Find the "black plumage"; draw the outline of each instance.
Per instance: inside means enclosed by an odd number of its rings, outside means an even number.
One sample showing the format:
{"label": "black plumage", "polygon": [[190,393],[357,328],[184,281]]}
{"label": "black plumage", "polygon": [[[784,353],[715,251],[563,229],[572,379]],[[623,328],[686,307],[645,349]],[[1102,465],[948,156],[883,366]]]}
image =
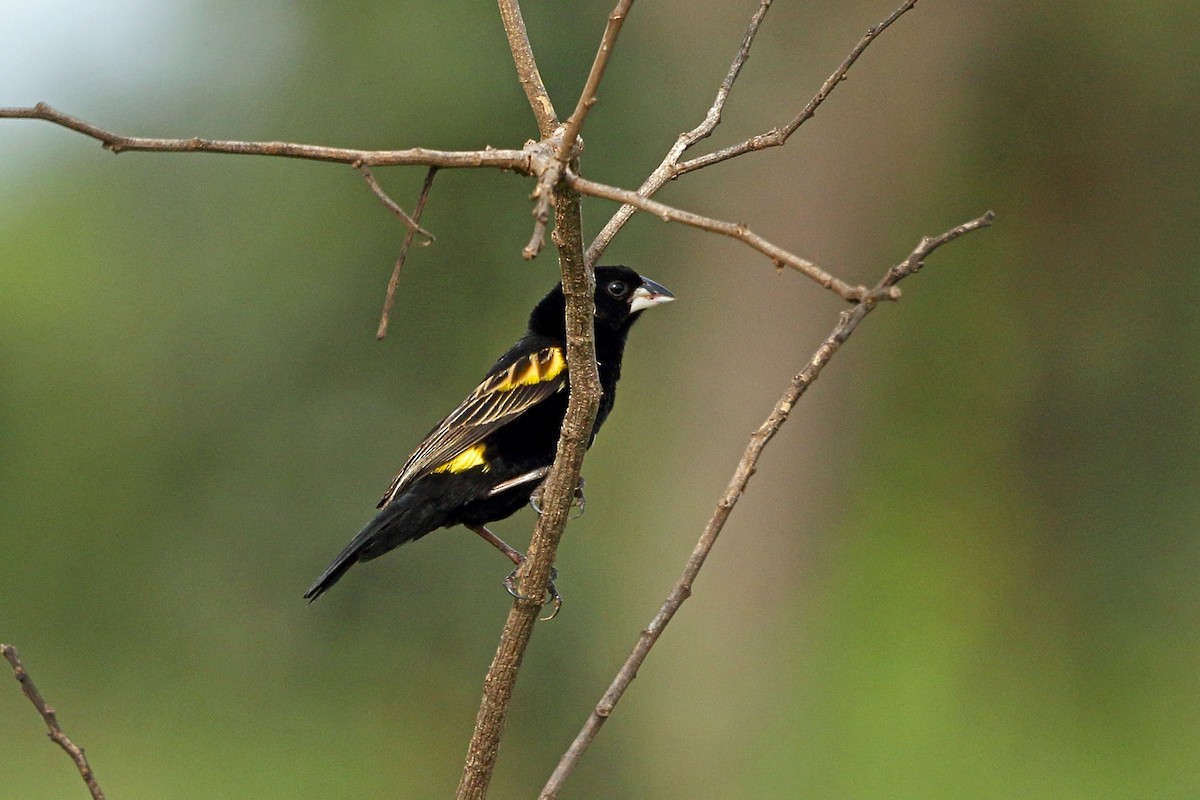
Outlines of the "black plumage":
{"label": "black plumage", "polygon": [[[568,376],[565,339],[565,301],[561,283],[540,300],[531,313],[526,333],[494,364],[478,387],[417,446],[377,506],[379,510],[304,594],[310,603],[331,587],[356,562],[370,560],[437,529],[462,524],[476,531],[518,564],[522,557],[482,527],[511,515],[527,504],[552,464],[567,404]],[[672,300],[671,292],[624,266],[596,267],[595,340],[602,396],[592,439],[612,410],[628,331],[644,309]]]}

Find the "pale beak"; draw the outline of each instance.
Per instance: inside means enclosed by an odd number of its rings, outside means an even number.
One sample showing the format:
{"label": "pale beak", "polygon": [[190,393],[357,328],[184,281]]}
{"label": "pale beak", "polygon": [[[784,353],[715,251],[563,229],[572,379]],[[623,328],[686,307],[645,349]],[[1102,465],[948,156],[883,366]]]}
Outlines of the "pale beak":
{"label": "pale beak", "polygon": [[673,301],[676,297],[662,285],[643,277],[643,283],[631,295],[630,313],[636,313],[654,306]]}

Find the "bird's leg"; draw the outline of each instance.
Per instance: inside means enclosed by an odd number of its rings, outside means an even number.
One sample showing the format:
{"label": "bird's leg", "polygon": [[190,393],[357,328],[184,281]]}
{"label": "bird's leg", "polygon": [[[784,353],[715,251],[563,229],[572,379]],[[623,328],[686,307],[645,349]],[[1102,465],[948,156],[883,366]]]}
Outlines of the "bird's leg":
{"label": "bird's leg", "polygon": [[[505,578],[503,583],[509,594],[518,599],[531,599],[517,591],[517,573],[526,559],[524,555],[506,543],[484,526],[466,525],[467,528],[495,547],[515,564],[516,568]],[[557,616],[562,605],[562,599],[554,584],[557,577],[557,569],[552,566],[550,577],[546,589],[547,598],[542,605],[554,603],[554,611],[547,617],[542,619],[547,621]]]}
{"label": "bird's leg", "polygon": [[487,542],[496,548],[519,567],[525,561],[525,556],[505,542],[484,526],[467,525],[468,529],[475,533]]}

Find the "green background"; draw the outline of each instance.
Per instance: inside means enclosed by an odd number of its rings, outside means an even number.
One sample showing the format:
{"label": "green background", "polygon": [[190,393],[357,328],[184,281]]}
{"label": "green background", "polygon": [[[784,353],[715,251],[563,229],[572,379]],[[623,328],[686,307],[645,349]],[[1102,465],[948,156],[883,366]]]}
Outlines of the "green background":
{"label": "green background", "polygon": [[[920,239],[994,208],[997,225],[945,248],[850,340],[771,446],[687,602],[562,796],[584,798],[1193,798],[1200,795],[1200,511],[1197,222],[1200,6],[1168,2],[925,2],[873,45],[828,102],[788,145],[686,176],[660,193],[662,201],[739,222],[854,282],[873,282]],[[529,234],[529,180],[496,172],[441,172],[424,221],[439,239],[410,257],[387,341],[372,336],[402,229],[347,166],[223,156],[103,153],[96,143],[42,122],[0,121],[0,640],[16,644],[70,734],[85,747],[110,798],[419,798],[451,796],[508,600],[500,586],[507,564],[464,530],[442,531],[352,573],[312,608],[299,595],[363,521],[408,451],[520,332],[529,307],[557,278],[551,252],[528,264],[518,255]],[[733,241],[637,215],[607,253],[669,286],[680,300],[647,316],[633,334],[617,409],[587,461],[588,513],[570,526],[559,557],[563,615],[538,627],[517,690],[492,797],[533,797],[678,574],[753,430],[845,306],[832,295]],[[517,146],[536,134],[493,6],[486,3],[145,3],[0,3],[0,105],[47,103],[124,134],[291,140],[362,148]],[[586,131],[585,175],[632,188],[708,107],[755,3],[670,1],[635,5]],[[776,4],[709,147],[733,143],[791,119],[891,1]],[[83,786],[13,682],[0,680],[0,799],[84,797]],[[583,82],[610,4],[528,0],[524,11],[547,85],[564,116]],[[421,169],[378,170],[382,182],[409,208],[424,176]],[[522,546],[533,523],[528,511],[496,528]],[[584,222],[595,233],[614,207],[587,200]]]}

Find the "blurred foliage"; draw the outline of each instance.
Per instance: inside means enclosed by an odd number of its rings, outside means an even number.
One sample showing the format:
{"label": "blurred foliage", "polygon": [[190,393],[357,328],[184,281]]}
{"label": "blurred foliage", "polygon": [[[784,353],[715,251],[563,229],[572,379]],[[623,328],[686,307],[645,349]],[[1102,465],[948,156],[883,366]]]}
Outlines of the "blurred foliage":
{"label": "blurred foliage", "polygon": [[[854,281],[873,281],[918,240],[994,207],[997,226],[946,248],[852,339],[776,440],[685,607],[568,787],[570,797],[1184,798],[1200,794],[1198,480],[1197,258],[1196,6],[1163,2],[1034,4],[923,3],[871,48],[826,105],[785,147],[695,174],[664,189],[663,200],[739,221]],[[510,175],[443,171],[423,222],[440,238],[410,257],[388,340],[371,337],[402,230],[347,167],[228,157],[103,153],[90,141],[41,123],[3,122],[0,144],[0,639],[16,645],[68,731],[86,748],[109,797],[447,797],[456,785],[486,666],[507,608],[502,560],[462,531],[442,531],[355,572],[310,609],[299,594],[363,521],[412,444],[454,404],[522,327],[527,310],[556,278],[554,259],[519,260],[529,229],[528,181]],[[587,463],[589,513],[571,526],[560,557],[563,616],[538,628],[517,692],[493,796],[533,796],[675,578],[752,430],[841,310],[835,298],[734,243],[637,216],[608,253],[672,287],[681,301],[647,318],[633,335],[618,408]],[[48,103],[123,133],[293,140],[359,147],[514,147],[535,133],[494,10],[467,3],[342,5],[59,3],[0,7],[0,104]],[[755,3],[671,2],[635,8],[587,130],[586,173],[633,187],[709,105]],[[774,7],[711,146],[731,143],[790,119],[891,0]],[[42,738],[34,712],[11,683],[0,695],[0,799],[83,796],[68,760]],[[526,2],[531,37],[560,114],[569,111],[590,63],[609,4]],[[424,172],[378,171],[395,198],[411,206]],[[586,225],[596,231],[612,208],[589,200]],[[517,542],[532,525],[527,513],[500,526]]]}

